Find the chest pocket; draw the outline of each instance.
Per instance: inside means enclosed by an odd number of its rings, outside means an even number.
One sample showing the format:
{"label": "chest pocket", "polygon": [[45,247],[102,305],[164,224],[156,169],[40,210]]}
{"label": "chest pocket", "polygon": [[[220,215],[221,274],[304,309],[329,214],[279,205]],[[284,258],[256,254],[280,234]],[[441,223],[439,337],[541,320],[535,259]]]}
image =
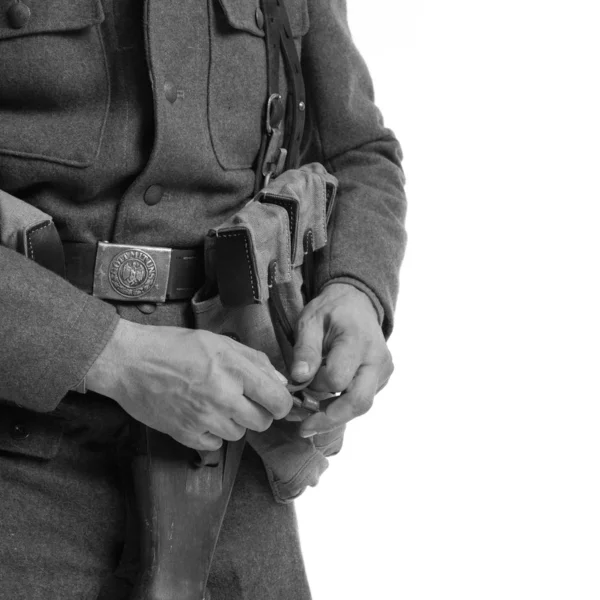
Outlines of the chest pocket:
{"label": "chest pocket", "polygon": [[99,26],[104,20],[104,14],[100,0],[26,0],[22,1],[0,0],[0,154],[45,160],[78,167],[90,166],[98,154],[109,105],[109,83],[107,61]]}
{"label": "chest pocket", "polygon": [[[260,10],[258,0],[213,0],[210,4],[212,13],[210,17],[211,39],[210,66],[208,88],[208,115],[211,140],[216,157],[221,167],[228,170],[251,168],[259,151],[263,126],[263,115],[267,97],[266,51],[263,28],[264,16]],[[294,40],[299,52],[301,48],[301,38],[308,32],[309,22],[307,0],[286,0],[285,4],[288,14]],[[286,89],[282,59],[280,91],[285,95]]]}

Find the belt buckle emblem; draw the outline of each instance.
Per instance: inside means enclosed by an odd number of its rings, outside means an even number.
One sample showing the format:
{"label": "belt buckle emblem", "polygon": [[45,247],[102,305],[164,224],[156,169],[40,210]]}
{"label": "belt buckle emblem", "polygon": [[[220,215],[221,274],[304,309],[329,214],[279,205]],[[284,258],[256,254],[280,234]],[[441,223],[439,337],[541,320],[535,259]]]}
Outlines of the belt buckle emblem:
{"label": "belt buckle emblem", "polygon": [[137,298],[147,293],[155,283],[157,271],[156,263],[149,254],[139,249],[124,250],[111,259],[109,267],[109,281],[114,290],[119,294],[125,297]]}
{"label": "belt buckle emblem", "polygon": [[171,252],[170,248],[163,248],[144,246],[137,246],[99,242],[96,257],[93,295],[100,298],[124,301],[157,302],[164,302],[166,298],[170,266]]}

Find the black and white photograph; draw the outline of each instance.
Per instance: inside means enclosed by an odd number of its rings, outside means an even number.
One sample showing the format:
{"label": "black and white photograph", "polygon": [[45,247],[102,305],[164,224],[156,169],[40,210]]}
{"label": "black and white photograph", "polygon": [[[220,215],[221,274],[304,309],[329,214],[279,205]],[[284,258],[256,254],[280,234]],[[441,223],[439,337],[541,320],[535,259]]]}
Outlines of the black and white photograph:
{"label": "black and white photograph", "polygon": [[598,600],[600,593],[599,377],[600,115],[598,8],[589,0],[569,3],[375,0],[0,0],[0,600]]}

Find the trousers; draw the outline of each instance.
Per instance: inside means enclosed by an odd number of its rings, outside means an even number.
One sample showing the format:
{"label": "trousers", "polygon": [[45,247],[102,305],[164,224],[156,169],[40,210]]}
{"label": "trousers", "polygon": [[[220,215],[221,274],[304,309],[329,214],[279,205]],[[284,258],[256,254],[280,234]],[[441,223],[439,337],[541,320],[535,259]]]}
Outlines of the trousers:
{"label": "trousers", "polygon": [[[129,417],[113,401],[94,395],[64,400],[51,416],[62,429],[60,446],[55,456],[47,460],[0,449],[0,600],[126,600],[129,589],[127,582],[115,581],[114,574],[120,560],[128,529],[126,503],[129,487],[128,474],[122,463],[123,447],[127,445]],[[274,501],[262,462],[251,448],[246,448],[216,549],[208,585],[210,600],[310,600],[310,593],[300,549],[294,504],[281,505]]]}

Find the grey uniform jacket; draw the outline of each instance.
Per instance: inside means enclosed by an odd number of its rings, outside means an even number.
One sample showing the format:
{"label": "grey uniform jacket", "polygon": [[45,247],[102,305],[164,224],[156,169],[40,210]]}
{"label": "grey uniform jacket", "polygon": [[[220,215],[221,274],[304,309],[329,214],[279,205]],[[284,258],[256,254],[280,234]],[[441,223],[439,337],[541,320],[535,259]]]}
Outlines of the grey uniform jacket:
{"label": "grey uniform jacket", "polygon": [[[186,248],[199,247],[208,229],[219,225],[251,195],[267,90],[263,21],[258,0],[179,0],[175,2],[124,0],[0,0],[0,189],[5,201],[18,197],[52,216],[64,241],[121,243]],[[400,148],[374,104],[370,77],[348,31],[345,0],[286,0],[294,39],[301,56],[307,90],[307,125],[302,150],[302,162],[320,162],[339,179],[338,199],[330,228],[330,242],[317,265],[317,290],[333,280],[351,283],[369,295],[378,310],[385,334],[391,332],[398,273],[404,245],[404,198]],[[174,302],[145,313],[130,305],[103,302],[87,295],[12,250],[0,246],[0,399],[41,414],[54,410],[68,391],[77,385],[107,343],[119,315],[142,323],[190,326],[186,303]],[[286,90],[282,66],[281,85]]]}

